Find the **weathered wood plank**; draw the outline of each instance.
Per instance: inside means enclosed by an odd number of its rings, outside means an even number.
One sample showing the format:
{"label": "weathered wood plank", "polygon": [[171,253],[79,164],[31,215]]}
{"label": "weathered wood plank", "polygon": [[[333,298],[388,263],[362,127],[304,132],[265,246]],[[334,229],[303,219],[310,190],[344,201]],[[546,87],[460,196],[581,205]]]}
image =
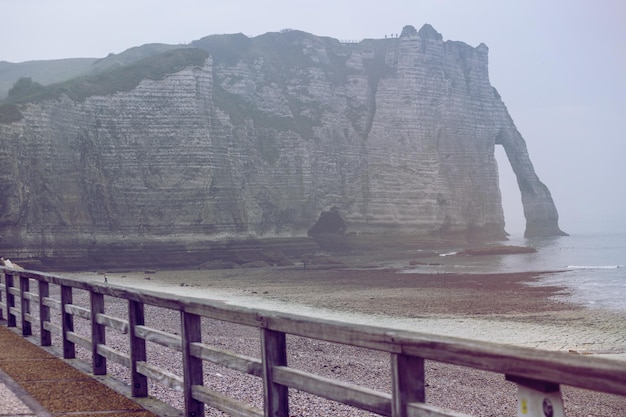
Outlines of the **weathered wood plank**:
{"label": "weathered wood plank", "polygon": [[411,334],[407,332],[394,335],[394,341],[401,347],[404,354],[423,357],[427,359],[501,373],[536,379],[615,394],[626,395],[626,362],[599,358],[594,358],[560,352],[555,352],[463,339],[441,337],[434,335]]}
{"label": "weathered wood plank", "polygon": [[201,342],[201,316],[196,315],[189,313],[181,312],[181,330],[183,367],[183,389],[185,404],[185,416],[204,417],[204,404],[193,397],[192,392],[192,386],[199,385],[203,385],[203,363],[202,359],[192,356],[190,347],[192,343]]}
{"label": "weathered wood plank", "polygon": [[264,327],[264,326],[258,314],[258,310],[240,306],[229,305],[219,301],[209,301],[199,302],[193,299],[182,299],[181,308],[187,312],[209,318],[247,326],[254,327]]}
{"label": "weathered wood plank", "polygon": [[50,321],[50,308],[44,304],[45,299],[49,297],[49,283],[42,281],[38,281],[38,292],[39,314],[40,338],[40,342],[41,346],[51,346],[52,342],[51,333],[46,327],[45,324]]}
{"label": "weathered wood plank", "polygon": [[283,313],[263,311],[259,311],[258,316],[262,327],[294,335],[350,345],[360,347],[374,349],[394,353],[400,353],[400,348],[394,344],[387,334],[388,329],[371,326],[348,323]]}
{"label": "weathered wood plank", "polygon": [[76,345],[78,345],[88,350],[92,350],[92,344],[91,340],[72,331],[68,331],[66,334],[66,338],[71,342]]}
{"label": "weathered wood plank", "polygon": [[27,315],[30,315],[30,300],[25,297],[24,294],[29,291],[30,286],[30,282],[29,278],[24,277],[20,277],[20,294],[21,312],[22,332],[22,336],[28,336],[32,335],[32,323],[28,320]]}
{"label": "weathered wood plank", "polygon": [[3,294],[6,294],[6,286],[4,283],[4,271],[3,271],[1,272],[0,273],[0,320],[4,320],[4,313],[6,310],[6,304],[3,300]]}
{"label": "weathered wood plank", "polygon": [[74,316],[82,318],[86,320],[91,320],[91,313],[89,309],[75,305],[71,304],[67,304],[64,308],[65,308],[65,312]]}
{"label": "weathered wood plank", "polygon": [[130,357],[119,352],[107,346],[103,345],[98,345],[97,350],[98,354],[105,357],[113,362],[121,365],[127,368],[131,369],[131,362]]}
{"label": "weathered wood plank", "polygon": [[26,321],[32,324],[30,325],[38,326],[39,324],[39,319],[29,313],[25,313],[24,316],[25,321]]}
{"label": "weathered wood plank", "polygon": [[145,340],[177,351],[181,351],[182,347],[182,342],[180,336],[173,335],[169,333],[147,327],[143,325],[139,325],[135,327],[135,332],[137,336]]}
{"label": "weathered wood plank", "polygon": [[262,373],[264,392],[265,417],[284,417],[289,416],[289,408],[288,387],[277,382],[275,378],[275,369],[282,366],[287,367],[287,353],[285,333],[267,329],[261,329],[262,363],[263,373]]}
{"label": "weathered wood plank", "polygon": [[191,354],[197,357],[228,368],[234,370],[259,377],[262,377],[262,365],[261,360],[251,357],[230,352],[199,343],[192,343],[190,347]]}
{"label": "weathered wood plank", "polygon": [[514,383],[518,385],[530,388],[536,391],[545,392],[543,393],[555,392],[560,390],[560,385],[558,384],[524,377],[520,377],[512,375],[505,375],[505,379]]}
{"label": "weathered wood plank", "polygon": [[393,399],[392,406],[392,417],[408,417],[408,412],[407,407],[408,403],[416,402],[425,403],[425,374],[424,359],[418,357],[395,354],[391,354],[392,376],[392,395]]}
{"label": "weathered wood plank", "polygon": [[180,376],[166,370],[162,369],[143,361],[138,361],[136,364],[138,372],[150,379],[157,382],[162,385],[175,390],[179,392],[183,392],[183,378]]}
{"label": "weathered wood plank", "polygon": [[44,322],[43,326],[45,330],[53,334],[55,334],[59,336],[62,336],[62,328],[53,323],[48,321],[49,322]]}
{"label": "weathered wood plank", "polygon": [[391,395],[351,384],[327,378],[284,366],[276,366],[273,371],[274,373],[274,380],[282,385],[287,386],[338,402],[385,416],[391,416],[391,405],[392,399]]}
{"label": "weathered wood plank", "polygon": [[97,320],[97,315],[104,313],[105,308],[103,295],[91,292],[90,294],[91,326],[92,348],[92,373],[95,375],[105,375],[107,367],[106,361],[106,357],[99,354],[97,349],[101,345],[106,345],[105,326],[98,323]]}
{"label": "weathered wood plank", "polygon": [[64,359],[71,359],[75,358],[75,346],[73,342],[69,340],[68,335],[69,332],[73,332],[74,328],[73,315],[69,313],[66,307],[67,306],[72,304],[72,287],[63,285],[65,286],[61,286],[61,301],[62,323],[62,340],[64,356]]}
{"label": "weathered wood plank", "polygon": [[16,295],[12,293],[14,280],[13,275],[5,270],[5,284],[7,289],[6,293],[7,299],[7,327],[16,327],[17,323],[17,315],[21,313],[18,312],[13,312],[15,305],[15,297]]}
{"label": "weathered wood plank", "polygon": [[[47,296],[43,299],[42,304],[45,306],[52,309],[60,311],[61,309],[61,302],[57,300],[50,298]],[[41,282],[45,282],[47,285],[48,283],[44,281]]]}
{"label": "weathered wood plank", "polygon": [[407,405],[408,413],[408,417],[473,417],[470,415],[450,410],[445,409],[430,405],[418,403],[412,403]]}
{"label": "weathered wood plank", "polygon": [[27,291],[22,294],[22,295],[24,298],[30,301],[37,302],[39,301],[39,295],[36,293],[34,293]]}
{"label": "weathered wood plank", "polygon": [[48,273],[44,273],[35,271],[25,270],[18,271],[14,271],[17,275],[43,281],[60,286],[70,286],[74,288],[83,290],[90,291],[94,284],[90,282],[60,276]]}
{"label": "weathered wood plank", "polygon": [[203,300],[146,290],[139,290],[112,284],[77,280],[52,274],[33,271],[14,271],[20,275],[62,286],[70,286],[74,288],[98,293],[104,295],[175,310],[183,310],[195,314],[236,323],[258,327],[260,325],[257,315],[257,310],[238,306],[234,306],[218,301]]}
{"label": "weathered wood plank", "polygon": [[129,323],[129,341],[131,365],[131,388],[133,397],[148,397],[148,392],[147,377],[139,372],[137,368],[137,363],[146,361],[146,344],[145,340],[136,335],[136,330],[138,326],[142,326],[145,322],[144,309],[144,304],[136,301],[129,301],[128,313]]}
{"label": "weathered wood plank", "polygon": [[263,410],[251,406],[243,402],[231,398],[216,392],[210,390],[203,386],[194,385],[196,386],[192,386],[192,394],[195,399],[204,403],[211,407],[219,410],[233,417],[263,417]]}
{"label": "weathered wood plank", "polygon": [[127,320],[122,319],[102,313],[98,313],[96,316],[96,322],[101,325],[103,325],[112,329],[119,331],[124,334],[128,333],[129,325]]}

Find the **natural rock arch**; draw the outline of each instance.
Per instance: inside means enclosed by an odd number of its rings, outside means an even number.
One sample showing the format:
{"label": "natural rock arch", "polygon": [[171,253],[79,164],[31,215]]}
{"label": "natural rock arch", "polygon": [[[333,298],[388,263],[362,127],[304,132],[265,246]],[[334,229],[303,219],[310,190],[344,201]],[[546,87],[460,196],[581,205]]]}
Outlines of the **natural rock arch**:
{"label": "natural rock arch", "polygon": [[[520,133],[515,128],[502,128],[496,137],[496,144],[502,145],[516,178],[520,192],[524,214],[526,220],[525,237],[562,236],[568,235],[560,229],[558,223],[558,213],[549,189],[541,182],[536,174],[525,143]],[[512,120],[509,125],[513,126]]]}

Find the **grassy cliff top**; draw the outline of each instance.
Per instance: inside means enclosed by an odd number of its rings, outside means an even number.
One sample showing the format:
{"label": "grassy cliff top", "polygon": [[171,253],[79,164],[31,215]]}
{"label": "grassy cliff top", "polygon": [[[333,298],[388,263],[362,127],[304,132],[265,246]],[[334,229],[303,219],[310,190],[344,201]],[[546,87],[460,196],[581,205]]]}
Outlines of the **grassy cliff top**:
{"label": "grassy cliff top", "polygon": [[9,97],[0,104],[0,123],[9,123],[20,120],[22,116],[18,108],[20,104],[40,102],[46,100],[55,99],[65,95],[76,101],[81,101],[91,96],[102,95],[110,95],[119,92],[129,91],[136,87],[142,80],[147,79],[157,80],[190,66],[202,66],[209,55],[206,51],[195,48],[179,48],[156,55],[147,57],[125,66],[114,67],[110,69],[46,86],[35,83],[29,83],[34,87],[10,92]]}
{"label": "grassy cliff top", "polygon": [[129,91],[136,87],[144,79],[150,79],[157,80],[162,79],[167,75],[181,70],[190,66],[201,66],[208,56],[207,52],[194,48],[181,48],[145,58],[128,65],[114,68],[105,71],[76,78],[66,81],[49,85],[40,89],[32,94],[9,96],[3,103],[8,104],[17,104],[40,101],[57,98],[64,94],[75,100],[81,101],[88,97],[96,95],[110,95],[118,92]]}

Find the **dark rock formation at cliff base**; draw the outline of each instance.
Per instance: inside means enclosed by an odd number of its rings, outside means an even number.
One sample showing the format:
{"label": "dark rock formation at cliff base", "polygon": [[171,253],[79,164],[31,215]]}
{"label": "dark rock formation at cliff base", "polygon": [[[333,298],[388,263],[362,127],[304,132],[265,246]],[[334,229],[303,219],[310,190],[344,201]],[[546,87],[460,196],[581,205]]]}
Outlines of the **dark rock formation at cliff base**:
{"label": "dark rock formation at cliff base", "polygon": [[[206,243],[305,237],[321,212],[337,206],[349,231],[361,235],[398,235],[400,240],[443,238],[495,240],[506,237],[494,147],[502,144],[518,178],[527,224],[526,236],[559,235],[558,215],[548,189],[535,174],[525,144],[488,77],[488,49],[483,43],[475,48],[461,42],[447,41],[428,24],[418,31],[407,25],[399,38],[365,40],[352,45],[298,31],[287,31],[248,38],[243,35],[214,35],[125,66],[53,86],[36,96],[5,104],[12,114],[0,118],[0,252],[15,259],[58,259],[72,254],[90,259],[116,247],[127,247],[132,252],[156,246],[178,248],[180,253]],[[155,263],[165,259],[155,251]]]}
{"label": "dark rock formation at cliff base", "polygon": [[338,208],[334,207],[329,211],[322,212],[319,219],[307,233],[310,236],[316,236],[324,234],[332,234],[340,236],[344,235],[347,229],[347,225],[343,219]]}

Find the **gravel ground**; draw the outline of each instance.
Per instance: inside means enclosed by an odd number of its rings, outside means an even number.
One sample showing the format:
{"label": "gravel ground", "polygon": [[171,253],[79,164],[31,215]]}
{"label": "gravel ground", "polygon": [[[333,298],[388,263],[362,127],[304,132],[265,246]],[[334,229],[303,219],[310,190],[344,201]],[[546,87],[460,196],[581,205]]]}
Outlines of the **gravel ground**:
{"label": "gravel ground", "polygon": [[[354,322],[378,325],[548,349],[603,355],[623,361],[626,348],[626,321],[623,313],[588,310],[556,300],[555,296],[564,294],[562,288],[524,285],[538,278],[537,272],[500,275],[399,274],[393,269],[364,270],[267,268],[250,270],[127,272],[106,273],[109,283],[227,301],[231,303]],[[478,416],[517,416],[516,385],[506,381],[502,375],[428,361],[426,373],[427,403]],[[380,352],[296,337],[288,336],[289,365],[295,368],[390,393],[390,363],[388,354]],[[259,331],[255,329],[203,318],[203,341],[216,347],[255,357],[260,357]],[[204,366],[205,386],[258,407],[262,404],[262,386],[257,378],[208,364]],[[613,416],[626,415],[626,398],[562,387],[568,417]],[[290,416],[367,416],[372,414],[290,389]],[[180,319],[177,313],[153,307],[146,307],[147,326],[178,334]],[[180,354],[148,343],[148,362],[180,375],[181,363]],[[182,408],[181,394],[153,383],[149,392],[177,408]],[[128,349],[127,335],[107,328],[107,345],[126,353]],[[106,298],[106,313],[126,318],[126,304]],[[128,382],[128,370],[111,363],[108,373]],[[75,291],[75,304],[87,306],[88,295]],[[103,280],[102,274],[70,274],[88,280]],[[87,335],[81,319],[75,319],[77,332]],[[78,348],[79,357],[90,361],[88,353]],[[219,411],[207,409],[207,416],[223,416]]]}

